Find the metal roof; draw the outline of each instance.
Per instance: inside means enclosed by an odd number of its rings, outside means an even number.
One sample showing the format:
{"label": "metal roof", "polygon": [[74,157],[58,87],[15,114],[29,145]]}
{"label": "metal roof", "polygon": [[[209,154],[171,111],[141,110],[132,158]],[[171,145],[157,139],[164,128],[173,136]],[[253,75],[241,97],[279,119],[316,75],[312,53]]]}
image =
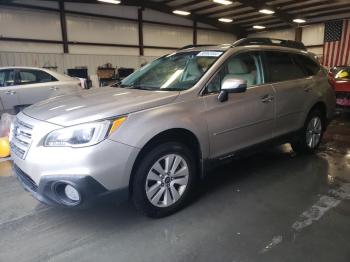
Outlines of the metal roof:
{"label": "metal roof", "polygon": [[[257,31],[251,26],[256,25],[265,26],[267,30],[283,29],[291,27],[296,27],[299,25],[292,21],[296,18],[301,18],[306,20],[304,25],[331,20],[343,18],[350,18],[350,0],[253,0],[230,0],[228,5],[219,4],[213,0],[120,0],[122,5],[137,6],[143,8],[147,8],[171,14],[175,10],[181,10],[191,12],[186,18],[213,26],[221,30],[234,33],[239,37],[246,36],[247,34]],[[63,0],[66,2],[72,2],[98,4],[106,4],[96,0]],[[267,15],[259,12],[262,9],[269,9],[274,11],[274,14]],[[234,20],[230,23],[218,22],[218,18],[228,18]],[[15,2],[12,0],[0,0],[0,2]],[[49,1],[59,1],[57,0],[46,0]]]}

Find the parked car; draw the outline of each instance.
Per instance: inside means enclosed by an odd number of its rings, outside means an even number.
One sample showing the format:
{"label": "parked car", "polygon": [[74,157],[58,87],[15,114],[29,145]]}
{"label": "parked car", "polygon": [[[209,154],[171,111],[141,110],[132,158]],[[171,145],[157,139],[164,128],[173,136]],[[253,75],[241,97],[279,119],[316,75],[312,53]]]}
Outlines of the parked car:
{"label": "parked car", "polygon": [[330,68],[329,75],[330,82],[334,89],[336,93],[336,100],[337,108],[339,111],[346,112],[350,112],[350,67],[335,67],[331,69]]}
{"label": "parked car", "polygon": [[46,69],[29,67],[0,67],[0,112],[18,113],[22,109],[27,106],[54,96],[75,92],[80,86],[80,80],[63,75]]}
{"label": "parked car", "polygon": [[210,168],[240,154],[263,145],[290,142],[296,152],[311,153],[318,148],[324,132],[334,113],[335,103],[334,92],[328,81],[327,73],[314,58],[305,51],[273,44],[260,45],[245,39],[230,45],[190,47],[160,58],[138,70],[122,81],[121,86],[88,91],[78,96],[60,97],[28,107],[18,115],[12,130],[11,143],[15,173],[25,188],[41,201],[48,204],[70,207],[86,206],[108,195],[121,199],[129,196],[139,211],[151,217],[160,217],[168,215],[182,208],[190,198],[199,179],[203,178]]}

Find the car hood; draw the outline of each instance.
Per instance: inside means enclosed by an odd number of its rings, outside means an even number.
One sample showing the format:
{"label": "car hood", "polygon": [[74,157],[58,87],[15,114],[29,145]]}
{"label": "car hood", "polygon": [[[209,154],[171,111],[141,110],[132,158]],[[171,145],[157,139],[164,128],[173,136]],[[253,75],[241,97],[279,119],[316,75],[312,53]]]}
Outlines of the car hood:
{"label": "car hood", "polygon": [[149,91],[145,90],[103,87],[103,88],[88,90],[83,90],[77,94],[60,96],[48,99],[33,105],[25,109],[23,113],[36,119],[63,126],[67,126],[94,121],[126,114],[164,105],[169,103],[176,99],[180,92],[168,91]]}

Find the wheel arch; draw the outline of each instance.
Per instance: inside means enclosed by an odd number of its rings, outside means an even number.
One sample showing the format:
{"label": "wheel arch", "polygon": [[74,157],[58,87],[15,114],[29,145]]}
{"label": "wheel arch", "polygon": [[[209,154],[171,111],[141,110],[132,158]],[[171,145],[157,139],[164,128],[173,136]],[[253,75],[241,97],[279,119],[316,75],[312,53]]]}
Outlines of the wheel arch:
{"label": "wheel arch", "polygon": [[189,130],[184,128],[172,128],[161,132],[151,138],[143,147],[138,154],[132,168],[131,174],[129,182],[129,192],[132,196],[132,188],[133,180],[135,175],[136,169],[142,159],[142,157],[154,147],[158,144],[168,142],[177,142],[182,143],[188,147],[194,155],[196,161],[196,165],[199,176],[202,177],[203,175],[203,156],[199,140],[195,134]]}
{"label": "wheel arch", "polygon": [[323,117],[323,119],[322,120],[325,127],[327,126],[327,107],[325,103],[321,101],[320,101],[316,103],[315,103],[311,109],[310,109],[308,114],[309,114],[313,111],[315,110],[319,110],[321,113]]}

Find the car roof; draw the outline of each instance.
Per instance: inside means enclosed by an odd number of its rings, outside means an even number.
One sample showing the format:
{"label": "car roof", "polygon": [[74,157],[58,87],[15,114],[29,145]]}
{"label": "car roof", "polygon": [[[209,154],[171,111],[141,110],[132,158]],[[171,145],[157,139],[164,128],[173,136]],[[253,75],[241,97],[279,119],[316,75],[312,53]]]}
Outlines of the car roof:
{"label": "car roof", "polygon": [[23,69],[36,70],[40,70],[48,72],[56,72],[45,68],[36,67],[26,66],[6,66],[4,67],[0,67],[1,70],[6,69]]}
{"label": "car roof", "polygon": [[44,71],[50,74],[59,80],[64,81],[70,81],[75,80],[75,79],[67,75],[61,74],[57,72],[44,68],[35,67],[23,66],[9,66],[5,67],[0,67],[0,70],[13,69],[22,69],[35,70],[39,70]]}

